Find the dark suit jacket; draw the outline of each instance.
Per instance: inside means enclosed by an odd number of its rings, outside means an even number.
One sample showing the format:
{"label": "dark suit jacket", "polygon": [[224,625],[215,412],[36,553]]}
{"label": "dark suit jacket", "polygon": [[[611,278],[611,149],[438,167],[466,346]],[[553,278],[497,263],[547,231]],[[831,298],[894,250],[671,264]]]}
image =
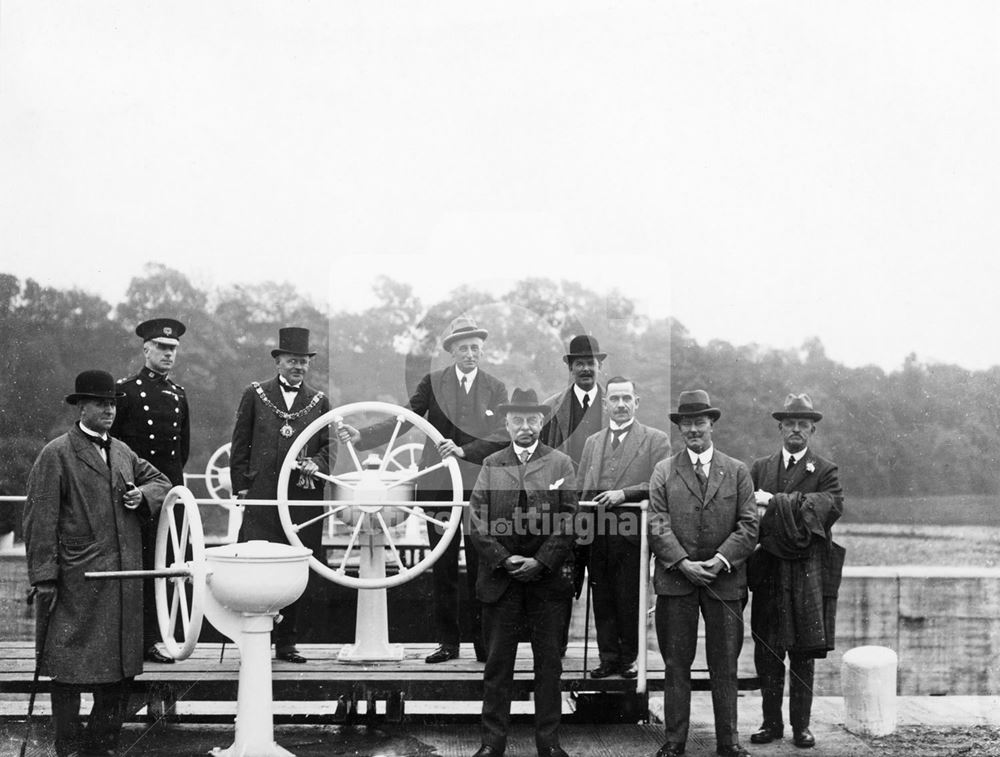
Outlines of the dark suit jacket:
{"label": "dark suit jacket", "polygon": [[[504,383],[479,368],[473,388],[475,403],[471,419],[459,428],[456,401],[460,388],[453,365],[427,374],[422,378],[407,405],[408,409],[425,418],[445,437],[462,447],[466,457],[457,459],[462,473],[466,497],[485,458],[510,443],[498,405],[508,402],[508,395]],[[397,422],[391,418],[359,430],[361,435],[357,448],[363,450],[384,444],[388,441]],[[421,489],[450,489],[447,471],[440,470],[419,479]],[[422,470],[441,461],[436,447],[429,438],[425,442],[419,466]],[[400,435],[410,428],[412,424],[404,424],[400,430]]]}
{"label": "dark suit jacket", "polygon": [[[469,514],[471,520],[469,534],[479,557],[479,570],[476,591],[480,601],[492,603],[500,598],[512,580],[502,564],[511,555],[533,556],[546,567],[545,576],[537,583],[567,596],[572,590],[572,581],[559,570],[573,548],[572,518],[577,509],[578,499],[572,462],[568,456],[539,443],[535,453],[524,467],[515,456],[512,445],[486,458],[470,498]],[[525,508],[517,510],[522,490],[525,494]]]}
{"label": "dark suit jacket", "polygon": [[[574,384],[571,383],[567,388],[547,398],[543,403],[551,409],[551,416],[543,428],[540,437],[541,442],[549,446],[567,453],[573,442],[585,433],[579,428],[570,433],[571,406],[576,400],[573,390]],[[605,395],[604,390],[598,383],[596,396],[592,407],[596,406],[600,408],[601,414],[601,426],[606,427],[608,423],[608,417],[603,401]],[[585,438],[581,440],[581,449]],[[574,464],[579,461],[574,460]]]}
{"label": "dark suit jacket", "polygon": [[[667,433],[634,421],[629,432],[622,441],[622,465],[616,473],[614,484],[607,488],[624,490],[626,502],[638,502],[649,497],[649,482],[654,466],[670,454],[670,442]],[[602,491],[598,486],[606,451],[610,449],[609,444],[612,434],[609,427],[593,435],[586,440],[577,474],[582,481],[582,500],[589,501]],[[625,530],[623,534],[630,543],[639,544],[641,534]],[[638,514],[638,510],[625,511]]]}
{"label": "dark suit jacket", "polygon": [[733,570],[720,573],[708,588],[721,600],[734,600],[746,598],[746,561],[756,545],[758,527],[754,491],[749,472],[744,464],[722,453],[716,448],[713,455],[706,494],[702,496],[701,489],[686,449],[656,464],[650,483],[650,511],[649,528],[651,549],[656,558],[654,585],[657,594],[678,596],[691,593],[696,587],[675,567],[685,557],[698,561],[709,559],[719,552],[730,564]]}

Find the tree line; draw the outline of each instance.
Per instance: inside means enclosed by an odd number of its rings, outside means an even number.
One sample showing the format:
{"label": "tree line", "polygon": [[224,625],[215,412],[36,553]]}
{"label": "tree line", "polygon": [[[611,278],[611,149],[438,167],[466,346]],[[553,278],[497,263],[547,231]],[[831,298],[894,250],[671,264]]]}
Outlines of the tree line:
{"label": "tree line", "polygon": [[[315,358],[308,381],[329,392],[333,405],[376,399],[403,404],[423,373],[450,362],[438,343],[452,317],[469,312],[489,331],[484,367],[513,387],[531,387],[544,397],[566,386],[569,375],[561,358],[572,335],[594,334],[607,353],[602,378],[622,374],[638,382],[640,420],[672,432],[667,415],[682,388],[705,388],[723,413],[713,436],[721,449],[745,462],[778,448],[776,423],[770,416],[790,391],[809,393],[825,416],[813,441],[816,450],[838,462],[847,496],[996,494],[1000,488],[996,471],[1000,450],[999,367],[974,372],[955,365],[923,363],[911,354],[901,369],[887,372],[876,366],[850,368],[830,359],[816,337],[792,351],[716,340],[700,345],[675,318],[651,319],[638,312],[625,294],[601,295],[573,282],[528,278],[517,283],[510,295],[462,285],[438,303],[422,303],[408,284],[384,276],[373,286],[376,305],[357,313],[335,311],[302,295],[286,282],[201,290],[184,273],[153,263],[131,282],[123,301],[115,304],[80,289],[58,290],[0,273],[0,416],[3,432],[0,460],[0,494],[23,494],[29,469],[42,446],[69,427],[74,411],[62,401],[80,370],[100,367],[121,378],[141,368],[141,345],[133,330],[142,319],[173,316],[187,324],[173,378],[186,388],[192,412],[192,450],[187,472],[202,472],[209,455],[229,438],[241,391],[252,380],[269,378],[275,370],[269,353],[283,325],[310,327]],[[17,517],[10,508],[0,511],[0,532],[10,529]]]}

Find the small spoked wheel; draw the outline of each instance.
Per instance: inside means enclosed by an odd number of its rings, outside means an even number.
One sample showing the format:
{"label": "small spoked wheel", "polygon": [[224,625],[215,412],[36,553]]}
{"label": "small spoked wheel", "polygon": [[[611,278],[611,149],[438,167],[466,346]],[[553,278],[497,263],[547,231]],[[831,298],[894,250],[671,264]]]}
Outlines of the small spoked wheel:
{"label": "small spoked wheel", "polygon": [[388,461],[386,469],[390,471],[415,471],[419,469],[419,464],[423,448],[423,444],[412,442],[398,446],[386,457]]}
{"label": "small spoked wheel", "polygon": [[206,583],[205,562],[205,542],[198,505],[189,489],[177,485],[167,493],[159,518],[154,560],[156,569],[187,569],[186,575],[166,578],[160,577],[154,579],[157,618],[162,639],[170,655],[182,661],[191,655],[198,641],[204,616]]}
{"label": "small spoked wheel", "polygon": [[[343,556],[335,568],[312,556],[309,561],[313,570],[335,583],[359,589],[387,588],[405,583],[429,568],[444,552],[460,527],[464,511],[462,477],[456,459],[450,455],[420,470],[417,463],[403,463],[412,453],[407,447],[424,448],[422,443],[395,446],[398,436],[406,431],[404,424],[412,425],[436,446],[445,439],[427,420],[405,408],[382,402],[358,402],[335,408],[314,421],[299,434],[286,455],[279,474],[278,493],[288,492],[289,479],[295,470],[298,455],[312,437],[329,425],[331,437],[335,438],[337,426],[352,415],[385,416],[395,420],[395,426],[377,469],[363,466],[353,445],[346,445],[356,470],[341,476],[316,474],[321,479],[335,484],[353,497],[328,506],[304,522],[293,523],[288,501],[278,501],[278,512],[289,543],[304,547],[298,532],[308,526],[335,516],[352,528]],[[423,519],[429,527],[442,529],[441,539],[433,550],[426,551],[423,558],[411,566],[405,565],[391,529],[404,515]],[[348,575],[347,568],[353,554],[360,553],[362,535],[373,535],[390,551],[389,562],[399,569],[395,574],[381,578],[365,578]],[[440,471],[446,472],[451,498],[434,503],[437,517],[424,513],[415,502],[404,501],[408,492],[428,475]]]}
{"label": "small spoked wheel", "polygon": [[229,499],[232,495],[232,485],[230,473],[230,455],[231,443],[226,443],[215,450],[208,461],[205,472],[205,482],[209,495],[215,500]]}

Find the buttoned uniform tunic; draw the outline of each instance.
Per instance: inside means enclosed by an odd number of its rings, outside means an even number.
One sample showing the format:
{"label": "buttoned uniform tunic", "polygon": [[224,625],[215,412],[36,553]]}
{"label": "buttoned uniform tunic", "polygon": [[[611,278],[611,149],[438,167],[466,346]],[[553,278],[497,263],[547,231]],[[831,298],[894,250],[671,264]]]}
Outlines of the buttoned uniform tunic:
{"label": "buttoned uniform tunic", "polygon": [[118,381],[118,390],[126,395],[118,399],[116,417],[110,434],[126,443],[136,454],[150,462],[169,478],[173,485],[183,485],[183,469],[189,457],[190,443],[190,423],[188,402],[184,388],[165,375],[145,367],[136,374]]}

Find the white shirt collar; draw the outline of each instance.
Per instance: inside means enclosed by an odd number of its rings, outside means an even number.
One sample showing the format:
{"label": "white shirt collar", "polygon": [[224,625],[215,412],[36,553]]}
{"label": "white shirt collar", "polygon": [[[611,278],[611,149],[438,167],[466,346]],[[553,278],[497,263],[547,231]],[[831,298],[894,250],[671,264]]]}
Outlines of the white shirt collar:
{"label": "white shirt collar", "polygon": [[593,406],[597,396],[598,388],[596,384],[590,391],[584,392],[578,385],[573,384],[574,393],[578,403],[582,406],[584,396],[588,396],[590,400],[589,405],[591,407]]}
{"label": "white shirt collar", "polygon": [[539,440],[536,440],[531,446],[527,447],[523,447],[519,445],[515,442],[513,445],[515,456],[520,459],[522,455],[523,451],[527,450],[529,453],[529,458],[534,455],[536,449],[539,443]]}
{"label": "white shirt collar", "polygon": [[78,422],[77,425],[84,434],[91,437],[103,440],[107,440],[108,438],[107,434],[98,434],[84,426],[83,424]]}
{"label": "white shirt collar", "polygon": [[472,385],[478,373],[478,367],[467,373],[463,373],[456,364],[455,368],[456,376],[460,386],[463,377],[465,377],[467,381],[467,392],[471,390]]}
{"label": "white shirt collar", "polygon": [[689,449],[685,448],[693,465],[699,464],[706,465],[710,465],[714,454],[714,445],[713,445],[699,455],[697,455]]}
{"label": "white shirt collar", "polygon": [[806,448],[797,453],[793,454],[783,447],[782,450],[782,458],[784,466],[787,467],[790,456],[793,457],[796,463],[802,459],[808,453],[808,448]]}
{"label": "white shirt collar", "polygon": [[630,431],[632,426],[635,423],[634,418],[622,425],[616,424],[613,420],[609,422],[609,426],[612,431],[623,430]]}
{"label": "white shirt collar", "polygon": [[286,386],[297,387],[301,387],[303,382],[299,382],[299,384],[293,384],[289,382],[279,376],[279,385],[282,391],[287,391]]}

